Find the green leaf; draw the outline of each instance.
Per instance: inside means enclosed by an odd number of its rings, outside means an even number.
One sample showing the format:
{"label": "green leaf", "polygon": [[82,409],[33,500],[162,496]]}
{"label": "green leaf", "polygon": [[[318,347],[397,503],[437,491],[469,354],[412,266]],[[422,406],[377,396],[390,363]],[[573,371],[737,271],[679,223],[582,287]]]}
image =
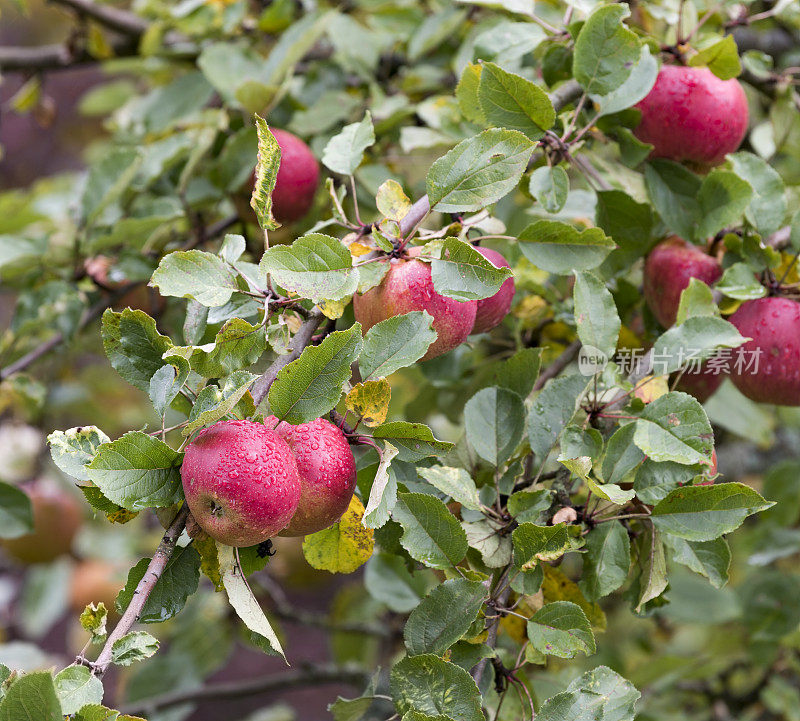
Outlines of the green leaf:
{"label": "green leaf", "polygon": [[295,293],[316,303],[322,300],[341,300],[353,294],[358,287],[359,273],[352,265],[352,256],[340,241],[330,236],[319,233],[310,233],[297,239],[290,245],[276,245],[270,248],[263,254],[259,267],[262,274],[270,273],[277,284]]}
{"label": "green leaf", "polygon": [[649,521],[645,527],[645,531],[639,534],[635,540],[635,545],[637,560],[637,576],[632,590],[637,603],[634,609],[636,613],[641,613],[649,601],[656,599],[665,591],[668,585],[666,562],[663,543],[660,538],[660,533]]}
{"label": "green leaf", "polygon": [[634,489],[639,499],[648,504],[655,504],[667,496],[669,492],[682,485],[689,483],[696,474],[696,467],[670,462],[658,462],[648,459],[638,467],[634,480]]}
{"label": "green leaf", "polygon": [[272,214],[272,194],[274,190],[281,161],[281,152],[279,144],[271,132],[267,122],[256,113],[255,122],[258,140],[258,151],[256,169],[256,178],[250,203],[255,211],[260,226],[265,230],[274,230],[281,226],[274,218]]}
{"label": "green leaf", "polygon": [[672,392],[660,397],[646,407],[640,417],[635,423],[634,442],[646,456],[655,461],[673,461],[684,465],[709,464],[713,445],[713,436],[710,424],[702,407],[696,399],[686,393]]}
{"label": "green leaf", "polygon": [[156,371],[151,378],[149,395],[157,414],[162,417],[165,414],[166,410],[177,395],[184,383],[188,375],[189,369],[188,363],[184,363],[185,371],[180,378],[174,366],[170,364],[166,364]]}
{"label": "green leaf", "polygon": [[522,523],[512,532],[514,566],[523,571],[532,570],[541,561],[552,561],[558,559],[567,551],[580,546],[580,542],[571,537],[567,524],[561,523],[551,526],[541,526],[531,523]]}
{"label": "green leaf", "polygon": [[285,655],[278,637],[267,619],[253,594],[237,561],[234,548],[221,544],[217,544],[218,555],[223,584],[230,604],[238,616],[249,630],[263,638],[267,643],[269,648],[285,659]]}
{"label": "green leaf", "polygon": [[[691,278],[688,286],[682,291],[676,318],[676,324],[680,325],[691,317],[719,317],[720,311],[715,301],[712,289],[705,283],[697,278]],[[714,287],[719,289],[720,280]]]}
{"label": "green leaf", "polygon": [[107,308],[102,317],[102,336],[104,350],[113,368],[128,382],[146,393],[150,392],[150,381],[154,373],[163,366],[162,355],[173,346],[170,339],[157,331],[155,320],[142,311],[127,308],[118,313]]}
{"label": "green leaf", "polygon": [[731,552],[727,541],[723,538],[703,542],[691,541],[666,533],[663,538],[666,546],[670,548],[673,560],[706,577],[715,588],[721,588],[728,582],[728,572],[731,560]]}
{"label": "green leaf", "polygon": [[444,156],[433,163],[426,178],[426,187],[432,210],[442,212],[477,211],[499,200],[515,188],[525,170],[534,147],[532,142],[519,131],[492,128],[461,142]]}
{"label": "green leaf", "polygon": [[[590,97],[594,105],[599,117],[612,114],[633,106],[646,97],[654,85],[658,75],[659,67],[657,59],[651,55],[648,44],[642,44],[638,60],[625,81],[613,91],[604,94],[596,93],[590,93]],[[639,142],[627,131],[634,142]],[[624,130],[628,129],[620,127],[616,131]],[[642,161],[650,150],[641,157]],[[633,163],[632,167],[639,163]]]}
{"label": "green leaf", "polygon": [[415,572],[413,576],[409,571],[404,560],[401,556],[384,552],[376,552],[366,564],[364,579],[364,584],[371,597],[383,603],[391,610],[397,613],[408,613],[416,607],[432,583],[438,584],[438,579],[430,579],[431,571]]}
{"label": "green leaf", "polygon": [[[163,572],[155,584],[143,607],[138,619],[139,623],[161,623],[174,617],[183,609],[188,598],[197,591],[199,580],[200,556],[194,548],[190,547],[177,547],[171,556]],[[125,586],[119,593],[116,600],[117,611],[122,614],[136,594],[138,585],[144,577],[151,559],[143,557],[129,572]]]}
{"label": "green leaf", "polygon": [[373,438],[388,441],[398,449],[398,459],[405,462],[415,463],[426,457],[442,455],[452,449],[453,444],[436,439],[429,427],[424,424],[404,421],[395,421],[382,424],[373,430]]}
{"label": "green leaf", "polygon": [[444,240],[441,249],[441,258],[434,259],[431,264],[431,277],[435,291],[441,295],[461,301],[479,300],[491,297],[497,293],[506,279],[513,276],[511,269],[504,267],[499,268],[495,266],[469,243],[450,237]]}
{"label": "green leaf", "polygon": [[234,407],[244,398],[257,376],[247,371],[237,371],[229,376],[221,389],[214,385],[206,386],[198,395],[189,417],[189,423],[182,429],[182,434],[187,437],[199,429],[211,425],[233,411]]}
{"label": "green leaf", "polygon": [[518,236],[522,253],[529,261],[543,270],[553,273],[565,275],[571,274],[575,271],[588,270],[599,266],[615,247],[614,241],[599,228],[588,228],[582,231],[564,222],[547,220],[538,220],[524,229]]}
{"label": "green leaf", "polygon": [[557,443],[564,429],[576,413],[583,395],[592,379],[581,375],[576,374],[550,380],[535,399],[528,416],[528,435],[531,448],[541,462],[545,460],[553,446]]}
{"label": "green leaf", "polygon": [[506,70],[491,62],[485,62],[482,67],[479,84],[478,97],[483,117],[492,126],[518,131],[524,134],[531,140],[539,140],[555,121],[555,112],[548,96],[542,89],[529,80]]}
{"label": "green leaf", "polygon": [[542,705],[536,717],[536,721],[618,721],[633,721],[635,714],[635,704],[641,695],[631,683],[615,672],[604,666],[598,666],[571,682],[565,691],[547,699]]}
{"label": "green leaf", "polygon": [[725,37],[698,52],[689,59],[689,66],[694,67],[708,67],[711,72],[722,80],[728,80],[739,76],[742,71],[737,45],[733,35],[726,35]]}
{"label": "green leaf", "polygon": [[98,704],[102,702],[104,690],[103,685],[99,678],[93,675],[90,669],[86,666],[75,665],[65,668],[56,675],[54,681],[55,690],[59,700],[63,714],[74,714],[88,704]]}
{"label": "green leaf", "polygon": [[345,175],[353,175],[363,160],[364,151],[375,142],[371,113],[367,111],[362,121],[345,126],[340,133],[331,138],[328,142],[322,154],[322,163],[333,172]]}
{"label": "green leaf", "polygon": [[646,164],[644,172],[648,194],[655,208],[668,228],[684,238],[695,238],[695,227],[700,221],[702,212],[698,200],[701,184],[700,178],[678,163],[662,159],[653,159]]}
{"label": "green leaf", "polygon": [[269,391],[269,401],[271,412],[281,419],[295,425],[308,422],[321,416],[335,406],[341,396],[343,384],[351,377],[351,363],[358,358],[362,346],[361,325],[356,323],[349,329],[332,333],[320,345],[307,347],[297,359],[281,370]]}
{"label": "green leaf", "polygon": [[0,538],[17,538],[32,532],[34,527],[33,510],[29,496],[23,491],[15,486],[0,481]]}
{"label": "green leaf", "polygon": [[555,601],[545,605],[530,618],[527,624],[527,635],[534,649],[546,655],[553,655],[562,658],[573,658],[580,652],[588,656],[596,652],[595,640],[590,623],[582,609],[575,604],[567,601]]}
{"label": "green leaf", "polygon": [[480,64],[466,63],[455,92],[459,107],[465,118],[471,122],[483,125],[486,120],[479,99],[479,92],[482,69]]}
{"label": "green leaf", "polygon": [[0,703],[0,721],[62,721],[63,715],[55,689],[53,676],[47,671],[28,673],[19,677],[11,683]]}
{"label": "green leaf", "polygon": [[413,558],[433,568],[446,568],[457,565],[464,557],[468,548],[468,542],[464,531],[442,501],[433,496],[419,493],[405,493],[399,495],[397,503],[392,513],[393,518],[402,525],[404,532],[400,542]]}
{"label": "green leaf", "polygon": [[522,348],[514,353],[511,357],[496,366],[493,376],[493,384],[516,393],[522,398],[526,398],[532,391],[539,374],[541,359],[541,348]]}
{"label": "green leaf", "polygon": [[428,468],[418,468],[416,472],[438,490],[466,508],[476,511],[481,511],[481,503],[479,499],[477,488],[474,481],[465,469],[439,466],[432,466]]}
{"label": "green leaf", "polygon": [[390,676],[390,690],[399,714],[415,711],[435,717],[443,714],[445,718],[461,721],[485,721],[481,708],[481,700],[480,693],[474,681],[467,671],[434,655],[426,654],[401,659],[392,669]]}
{"label": "green leaf", "polygon": [[637,202],[627,194],[619,190],[610,190],[597,192],[596,223],[618,246],[603,263],[601,275],[605,277],[623,271],[627,271],[633,262],[646,254],[652,244],[651,235],[654,221],[652,208],[649,204]]}
{"label": "green leaf", "polygon": [[164,356],[164,361],[173,362],[177,356],[186,359],[195,372],[206,378],[218,378],[230,375],[257,362],[266,349],[266,337],[263,326],[258,325],[254,326],[240,318],[232,318],[224,323],[217,333],[213,343],[197,346],[181,346],[170,349]]}
{"label": "green leaf", "polygon": [[115,147],[101,155],[99,160],[90,167],[88,177],[81,198],[81,216],[83,225],[90,225],[112,204],[119,198],[132,182],[143,160],[141,153],[137,148]]}
{"label": "green leaf", "polygon": [[749,183],[734,173],[724,170],[717,169],[712,171],[704,178],[697,197],[700,209],[700,220],[692,237],[698,240],[702,240],[713,236],[726,226],[736,225],[747,208],[753,196],[753,190]]}
{"label": "green leaf", "polygon": [[465,634],[477,617],[479,612],[488,593],[486,586],[480,581],[471,581],[460,577],[446,581],[432,590],[411,613],[404,630],[405,645],[410,655],[432,653],[440,656]]}
{"label": "green leaf", "polygon": [[622,20],[630,15],[630,11],[626,5],[610,4],[596,8],[583,25],[575,43],[573,62],[573,75],[587,93],[606,95],[618,88],[627,80],[640,56],[640,41],[634,33],[623,25]]}
{"label": "green leaf", "polygon": [[380,461],[374,477],[366,507],[364,512],[363,525],[367,528],[382,528],[388,521],[397,499],[397,480],[390,467],[391,462],[398,453],[398,449],[386,441],[380,453]]}
{"label": "green leaf", "polygon": [[236,276],[232,268],[217,255],[194,249],[187,251],[175,251],[163,257],[151,280],[151,285],[159,289],[160,295],[194,299],[206,307],[220,307],[229,301],[233,292],[237,290]]}
{"label": "green leaf", "polygon": [[449,39],[461,26],[464,20],[466,11],[458,8],[445,6],[445,9],[427,16],[412,34],[408,44],[408,56],[410,60],[417,61],[423,56]]}
{"label": "green leaf", "polygon": [[512,493],[508,498],[507,507],[510,514],[521,524],[526,522],[537,523],[542,512],[550,508],[552,501],[552,492],[548,489],[540,489],[536,490],[523,490]]}
{"label": "green leaf", "polygon": [[531,194],[542,206],[545,211],[552,214],[558,213],[565,205],[569,192],[569,178],[565,170],[560,166],[542,166],[533,171],[530,176],[528,189]]}
{"label": "green leaf", "polygon": [[656,342],[653,348],[652,371],[654,375],[667,375],[688,365],[698,368],[700,360],[705,360],[714,355],[714,351],[719,348],[737,348],[747,341],[731,323],[715,316],[699,316],[686,319],[683,323],[667,330]]}
{"label": "green leaf", "polygon": [[[746,217],[756,228],[763,237],[778,230],[782,225],[787,209],[784,183],[779,173],[764,160],[752,153],[741,151],[727,156],[736,175],[745,180],[753,190],[753,195],[745,213]],[[733,42],[732,36],[727,37]]]}
{"label": "green leaf", "polygon": [[622,585],[627,577],[631,561],[629,537],[626,529],[621,523],[615,521],[600,524],[587,535],[583,560],[583,571],[579,586],[587,600],[594,602],[614,591]]}
{"label": "green leaf", "polygon": [[491,387],[477,392],[467,403],[464,410],[466,437],[470,445],[479,456],[495,467],[499,467],[510,458],[522,438],[525,424],[525,408],[521,399],[517,394],[503,388]]}
{"label": "green leaf", "polygon": [[512,545],[509,537],[500,535],[501,526],[497,523],[489,520],[482,520],[473,522],[463,522],[462,527],[466,534],[469,545],[480,553],[483,563],[490,568],[498,568],[508,565],[512,556]]}
{"label": "green leaf", "polygon": [[[715,289],[727,296],[739,300],[749,300],[763,297],[767,294],[767,290],[758,279],[749,265],[743,262],[737,262],[727,268],[715,285]],[[709,288],[703,283],[694,279],[697,283]]]}
{"label": "green leaf", "polygon": [[614,299],[603,281],[593,274],[576,272],[573,292],[575,317],[578,335],[584,347],[591,347],[600,351],[607,357],[611,357],[616,349],[621,323]]}
{"label": "green leaf", "polygon": [[641,464],[645,457],[633,442],[633,438],[636,428],[635,424],[628,424],[617,429],[609,439],[604,453],[600,470],[604,482],[617,484],[629,481],[631,476]]}
{"label": "green leaf", "polygon": [[182,496],[181,480],[179,471],[180,455],[162,441],[139,431],[131,431],[114,441],[102,445],[86,470],[88,477],[108,499],[130,511],[136,511],[151,507],[167,507],[180,500]]}
{"label": "green leaf", "polygon": [[436,339],[437,333],[432,328],[433,317],[425,311],[413,311],[402,315],[394,316],[378,323],[371,327],[364,337],[363,347],[359,359],[359,367],[364,381],[388,376],[401,368],[411,365],[421,358]]}
{"label": "green leaf", "polygon": [[771,507],[775,503],[767,501],[758,493],[750,487],[740,483],[722,483],[722,484],[690,486],[675,489],[654,507],[652,513],[653,522],[663,531],[690,541],[711,541],[738,528],[746,517]]}
{"label": "green leaf", "polygon": [[150,657],[154,655],[158,649],[159,645],[159,641],[150,634],[143,631],[135,631],[127,634],[113,643],[112,650],[112,662],[121,666],[127,666]]}

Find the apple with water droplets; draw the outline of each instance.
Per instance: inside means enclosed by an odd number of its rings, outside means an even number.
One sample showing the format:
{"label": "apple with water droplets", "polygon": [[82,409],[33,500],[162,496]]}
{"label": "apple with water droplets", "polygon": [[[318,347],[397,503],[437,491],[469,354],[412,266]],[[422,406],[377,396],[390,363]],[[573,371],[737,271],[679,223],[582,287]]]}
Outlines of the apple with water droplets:
{"label": "apple with water droplets", "polygon": [[751,339],[734,352],[734,360],[731,376],[736,387],[749,399],[759,402],[788,406],[800,406],[800,303],[785,297],[765,297],[757,299],[745,301],[729,319],[742,335]]}
{"label": "apple with water droplets", "polygon": [[379,285],[362,294],[357,293],[353,298],[354,318],[361,323],[365,333],[378,322],[414,311],[427,311],[433,318],[432,328],[437,334],[437,338],[430,346],[421,360],[428,360],[439,356],[453,349],[462,343],[472,331],[477,314],[477,301],[460,301],[440,295],[434,290],[430,264],[415,258],[422,252],[420,246],[406,250],[400,258],[391,258],[389,270]]}
{"label": "apple with water droplets", "polygon": [[707,68],[666,65],[661,68],[654,86],[646,97],[635,106],[641,111],[641,121],[634,131],[637,139],[654,146],[651,157],[664,158],[679,162],[686,161],[700,168],[718,165],[724,161],[727,154],[736,151],[742,142],[748,126],[749,118],[747,99],[742,87],[736,79],[721,80]]}
{"label": "apple with water droplets", "polygon": [[219,421],[200,432],[186,448],[181,474],[186,501],[197,524],[212,538],[230,546],[251,546],[271,538],[287,527],[299,504],[301,485],[297,463],[289,446],[279,434],[262,424],[246,420]]}
{"label": "apple with water droplets", "polygon": [[301,494],[297,509],[290,523],[279,535],[284,536],[303,536],[325,529],[337,521],[347,509],[354,493],[356,482],[356,467],[354,458],[347,439],[339,428],[325,419],[319,419],[295,426],[278,420],[275,416],[268,416],[263,423],[286,441],[294,455],[300,476]]}
{"label": "apple with water droplets", "polygon": [[717,259],[696,246],[677,236],[672,236],[656,246],[650,253],[645,262],[643,284],[645,301],[661,325],[667,328],[675,323],[682,293],[690,283],[693,277],[711,286],[722,276],[722,269]]}
{"label": "apple with water droplets", "polygon": [[[493,296],[477,301],[476,318],[471,333],[486,333],[501,323],[509,311],[515,294],[515,284],[513,278],[508,278],[503,283],[498,291]],[[476,246],[475,250],[479,252],[496,267],[510,267],[509,263],[501,253],[491,248]]]}

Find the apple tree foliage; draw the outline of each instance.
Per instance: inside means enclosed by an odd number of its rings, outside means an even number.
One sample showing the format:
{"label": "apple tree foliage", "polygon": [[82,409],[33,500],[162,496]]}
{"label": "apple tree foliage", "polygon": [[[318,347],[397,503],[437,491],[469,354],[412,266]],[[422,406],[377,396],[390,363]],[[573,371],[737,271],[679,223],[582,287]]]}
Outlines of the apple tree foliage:
{"label": "apple tree foliage", "polygon": [[[798,52],[768,54],[762,35],[800,33],[800,15],[793,3],[565,2],[269,2],[136,3],[122,42],[102,14],[87,13],[74,57],[101,65],[107,78],[80,99],[83,114],[103,117],[104,134],[89,148],[86,171],[43,178],[28,190],[0,194],[0,281],[17,294],[13,319],[1,342],[0,407],[21,417],[41,418],[67,371],[37,372],[45,343],[51,369],[69,368],[69,349],[98,343],[120,377],[152,401],[155,421],[112,439],[93,421],[48,437],[54,466],[73,479],[96,514],[118,524],[153,511],[164,527],[180,533],[182,449],[197,431],[222,419],[278,416],[293,424],[331,417],[351,436],[359,470],[357,494],[340,522],[303,540],[304,563],[361,579],[353,616],[333,622],[334,643],[363,679],[363,694],[330,703],[336,721],[397,718],[407,721],[701,719],[722,703],[738,718],[799,718],[797,653],[800,577],[787,560],[799,552],[800,467],[784,446],[797,443],[800,415],[756,406],[727,386],[705,406],[667,381],[684,367],[687,348],[707,356],[745,341],[721,315],[764,291],[755,274],[782,267],[797,281],[790,259],[800,250],[798,97],[790,77]],[[0,721],[76,719],[185,719],[193,702],[161,706],[162,694],[199,687],[230,655],[231,638],[294,661],[279,628],[283,607],[258,580],[271,561],[262,548],[235,549],[181,534],[149,588],[134,625],[116,634],[107,608],[89,606],[80,617],[93,642],[73,666],[25,673],[0,665]],[[747,85],[752,127],[742,149],[704,176],[668,160],[653,160],[631,131],[661,62],[669,53]],[[418,362],[437,336],[425,311],[396,316],[365,331],[353,318],[351,297],[380,283],[392,252],[403,242],[425,246],[436,292],[461,301],[488,298],[513,271],[517,286],[514,308],[502,326],[433,361]],[[731,259],[715,295],[696,283],[684,294],[677,326],[663,333],[641,305],[641,257],[669,232],[699,243],[723,242]],[[283,228],[271,217],[270,196],[281,159],[269,126],[288,129],[306,140],[322,163],[325,181],[306,220]],[[756,487],[712,475],[715,434],[774,448],[761,459],[783,459]],[[32,524],[24,493],[0,484],[0,535],[18,536]],[[16,113],[34,110],[46,97],[45,67],[37,69],[11,102]],[[119,614],[140,596],[154,547],[131,570],[116,603]],[[471,247],[478,240],[503,250],[513,270],[497,269]],[[119,305],[122,295],[150,286],[148,311]],[[124,691],[104,689],[103,672],[112,664],[128,676]],[[250,217],[248,179],[257,158],[260,172]],[[626,365],[617,348],[655,347]],[[104,278],[86,271],[97,257],[110,262]],[[366,619],[365,630],[336,631],[336,623]],[[635,621],[650,630],[632,643],[627,627]]]}

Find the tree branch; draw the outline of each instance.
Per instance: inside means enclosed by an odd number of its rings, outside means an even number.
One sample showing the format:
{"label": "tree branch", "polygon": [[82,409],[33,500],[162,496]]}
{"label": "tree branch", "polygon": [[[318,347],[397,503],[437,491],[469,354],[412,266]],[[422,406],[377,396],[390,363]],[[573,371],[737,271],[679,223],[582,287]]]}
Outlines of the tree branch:
{"label": "tree branch", "polygon": [[188,507],[185,503],[175,517],[163,537],[146,570],[144,575],[134,591],[132,599],[130,603],[114,629],[109,635],[103,648],[94,663],[89,664],[95,675],[102,676],[111,663],[113,644],[127,634],[138,620],[146,602],[155,585],[161,577],[176,546],[177,541],[184,529],[189,511]]}
{"label": "tree branch", "polygon": [[292,349],[289,353],[278,356],[262,375],[256,380],[251,389],[251,393],[256,407],[261,403],[266,396],[270,387],[275,380],[279,372],[287,365],[298,358],[304,349],[311,343],[314,333],[325,317],[320,311],[316,310],[310,313],[309,317],[300,327],[292,340]]}
{"label": "tree branch", "polygon": [[150,27],[150,23],[133,13],[106,5],[99,5],[89,0],[51,0],[56,4],[64,6],[76,11],[80,15],[90,18],[110,29],[122,34],[137,38],[143,35]]}
{"label": "tree branch", "polygon": [[547,381],[555,377],[569,365],[581,348],[581,341],[575,340],[546,368],[541,372],[534,385],[532,390],[539,390],[544,387]]}
{"label": "tree branch", "polygon": [[232,699],[321,684],[344,684],[360,688],[368,683],[369,675],[366,671],[352,668],[328,665],[319,667],[309,667],[274,676],[254,678],[243,681],[225,682],[188,690],[161,695],[124,709],[123,713],[136,716],[143,715],[150,715],[157,711],[192,702],[213,700]]}

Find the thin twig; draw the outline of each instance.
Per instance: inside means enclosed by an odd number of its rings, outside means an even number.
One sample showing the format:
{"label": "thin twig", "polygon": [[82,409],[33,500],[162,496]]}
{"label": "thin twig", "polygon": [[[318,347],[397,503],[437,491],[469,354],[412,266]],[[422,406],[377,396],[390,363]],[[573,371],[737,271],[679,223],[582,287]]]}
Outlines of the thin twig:
{"label": "thin twig", "polygon": [[80,15],[93,19],[102,25],[121,34],[139,38],[149,29],[150,23],[133,13],[107,5],[99,5],[89,0],[51,0],[56,4],[71,8]]}
{"label": "thin twig", "polygon": [[577,340],[571,343],[547,368],[542,371],[534,385],[533,390],[540,390],[545,384],[549,380],[555,377],[569,365],[581,348],[581,342]]}
{"label": "thin twig", "polygon": [[310,667],[277,675],[259,677],[243,681],[223,682],[202,687],[169,693],[140,702],[136,705],[124,709],[123,713],[136,716],[143,715],[150,715],[157,711],[189,703],[214,700],[235,699],[307,686],[323,684],[341,684],[360,688],[368,682],[369,675],[365,670],[329,665],[318,667]]}
{"label": "thin twig", "polygon": [[188,507],[184,504],[175,517],[165,533],[144,574],[137,586],[127,608],[114,629],[109,635],[104,646],[95,662],[90,665],[95,676],[102,676],[112,661],[113,644],[126,635],[138,620],[150,594],[162,575],[174,551],[178,539],[184,530],[189,511]]}

